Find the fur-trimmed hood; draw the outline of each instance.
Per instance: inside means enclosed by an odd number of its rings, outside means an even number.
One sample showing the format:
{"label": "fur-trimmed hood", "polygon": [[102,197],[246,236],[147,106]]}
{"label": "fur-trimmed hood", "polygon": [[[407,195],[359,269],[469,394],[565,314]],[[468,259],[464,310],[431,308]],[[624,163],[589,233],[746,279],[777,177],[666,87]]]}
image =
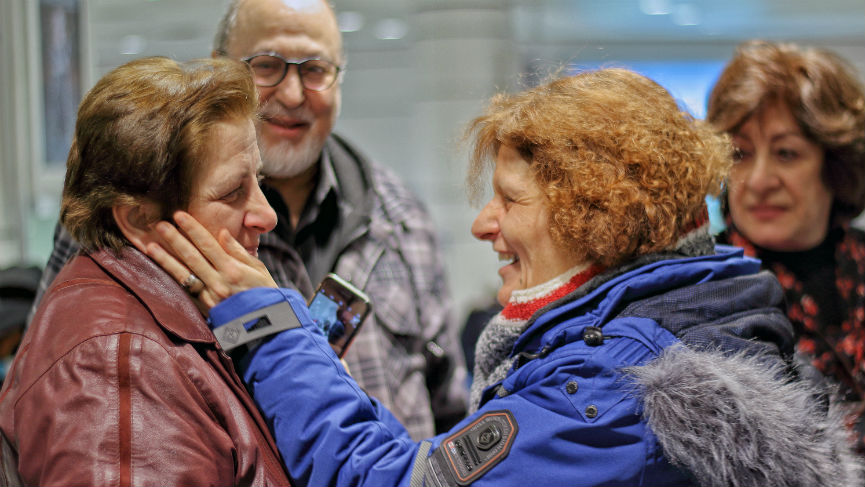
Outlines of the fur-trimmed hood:
{"label": "fur-trimmed hood", "polygon": [[789,378],[778,362],[743,353],[731,355],[709,350],[695,350],[680,344],[669,348],[660,357],[645,365],[626,369],[642,398],[645,418],[658,439],[669,461],[691,473],[701,486],[749,486],[772,487],[777,486],[838,487],[863,485],[863,460],[853,453],[844,420],[845,412],[838,404],[815,397],[813,385]]}

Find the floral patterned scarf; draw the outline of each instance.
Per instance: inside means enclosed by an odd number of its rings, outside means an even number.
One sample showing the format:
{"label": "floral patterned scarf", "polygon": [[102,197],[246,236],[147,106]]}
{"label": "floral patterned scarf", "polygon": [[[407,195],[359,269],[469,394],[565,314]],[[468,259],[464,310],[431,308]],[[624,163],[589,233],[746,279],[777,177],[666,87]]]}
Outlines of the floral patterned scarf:
{"label": "floral patterned scarf", "polygon": [[813,365],[825,375],[839,383],[841,396],[855,405],[857,444],[859,451],[865,453],[865,232],[847,226],[831,230],[823,243],[814,249],[800,252],[774,252],[754,246],[728,222],[728,229],[718,237],[718,241],[745,248],[746,254],[763,260],[762,267],[771,271],[777,276],[784,290],[787,303],[787,314],[797,335],[797,351],[810,359]]}

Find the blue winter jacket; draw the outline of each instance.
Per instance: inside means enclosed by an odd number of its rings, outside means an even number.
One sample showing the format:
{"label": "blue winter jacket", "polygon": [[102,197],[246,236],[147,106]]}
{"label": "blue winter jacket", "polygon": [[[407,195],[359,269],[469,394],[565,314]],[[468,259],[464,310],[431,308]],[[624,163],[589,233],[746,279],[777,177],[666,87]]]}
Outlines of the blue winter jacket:
{"label": "blue winter jacket", "polygon": [[[421,485],[683,485],[718,474],[710,462],[704,464],[695,447],[679,437],[678,430],[698,431],[704,416],[712,416],[717,402],[729,403],[730,379],[724,378],[706,409],[711,413],[699,411],[699,403],[685,404],[680,410],[699,412],[684,425],[672,425],[663,414],[702,395],[685,391],[671,406],[668,392],[635,380],[634,373],[672,349],[696,351],[694,365],[672,364],[669,369],[686,377],[670,385],[662,375],[659,388],[685,383],[703,366],[703,353],[730,357],[759,356],[754,369],[774,389],[781,387],[784,358],[792,351],[792,331],[780,308],[783,294],[774,276],[759,272],[759,261],[743,256],[739,249],[719,248],[717,255],[661,260],[618,273],[579,297],[566,297],[536,313],[512,351],[513,368],[504,380],[486,389],[478,410],[447,432],[416,444],[399,423],[356,385],[313,323],[301,295],[286,289],[255,289],[233,296],[213,309],[210,317],[218,337],[221,324],[243,322],[248,329],[263,315],[287,328],[258,346],[237,365],[272,429],[291,478],[298,485],[408,486]],[[665,446],[685,451],[672,458],[665,454]],[[700,433],[697,441],[713,442],[712,433]],[[742,463],[744,475],[753,475],[753,466]],[[734,445],[741,441],[741,431],[731,433]],[[715,362],[705,368],[710,375],[718,368]],[[724,473],[723,482],[740,473]],[[754,412],[758,419],[767,414],[757,408]],[[647,411],[647,403],[662,413]],[[729,419],[720,417],[721,430]],[[688,387],[703,388],[701,381]],[[779,389],[782,398],[790,394]]]}

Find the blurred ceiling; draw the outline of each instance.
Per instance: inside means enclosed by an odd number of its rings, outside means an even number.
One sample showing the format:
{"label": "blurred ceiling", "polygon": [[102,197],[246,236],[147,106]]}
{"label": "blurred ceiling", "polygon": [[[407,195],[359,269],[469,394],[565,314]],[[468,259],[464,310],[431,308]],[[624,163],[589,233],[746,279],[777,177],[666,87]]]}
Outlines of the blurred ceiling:
{"label": "blurred ceiling", "polygon": [[710,41],[714,39],[737,40],[754,37],[769,39],[785,39],[789,38],[819,40],[829,38],[836,40],[847,38],[865,41],[865,0],[736,0],[714,1],[640,0],[552,0],[548,1],[514,2],[518,33],[526,40],[564,43],[582,40],[683,40]]}
{"label": "blurred ceiling", "polygon": [[[754,37],[865,46],[865,0],[728,0],[722,1],[630,0],[334,0],[349,51],[376,50],[403,47],[418,35],[412,29],[414,15],[446,9],[484,10],[491,9],[507,13],[515,41],[527,45],[559,45],[611,42],[684,42],[705,43],[737,41]],[[208,56],[215,26],[227,0],[81,0],[85,6],[92,51],[98,71],[115,66],[134,56],[160,54],[181,58]],[[447,35],[454,37],[461,35],[472,37],[471,22],[463,26],[456,25]]]}

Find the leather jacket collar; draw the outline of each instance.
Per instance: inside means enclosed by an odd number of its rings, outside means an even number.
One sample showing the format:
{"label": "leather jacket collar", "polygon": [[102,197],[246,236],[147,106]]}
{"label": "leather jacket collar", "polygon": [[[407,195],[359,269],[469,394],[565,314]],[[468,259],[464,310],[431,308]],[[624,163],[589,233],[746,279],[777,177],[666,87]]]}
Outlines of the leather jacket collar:
{"label": "leather jacket collar", "polygon": [[186,341],[204,343],[215,343],[216,339],[205,322],[205,318],[187,293],[171,276],[148,257],[133,247],[127,245],[118,253],[108,250],[102,250],[89,254],[93,260],[111,276],[140,298],[162,328],[181,339]]}

